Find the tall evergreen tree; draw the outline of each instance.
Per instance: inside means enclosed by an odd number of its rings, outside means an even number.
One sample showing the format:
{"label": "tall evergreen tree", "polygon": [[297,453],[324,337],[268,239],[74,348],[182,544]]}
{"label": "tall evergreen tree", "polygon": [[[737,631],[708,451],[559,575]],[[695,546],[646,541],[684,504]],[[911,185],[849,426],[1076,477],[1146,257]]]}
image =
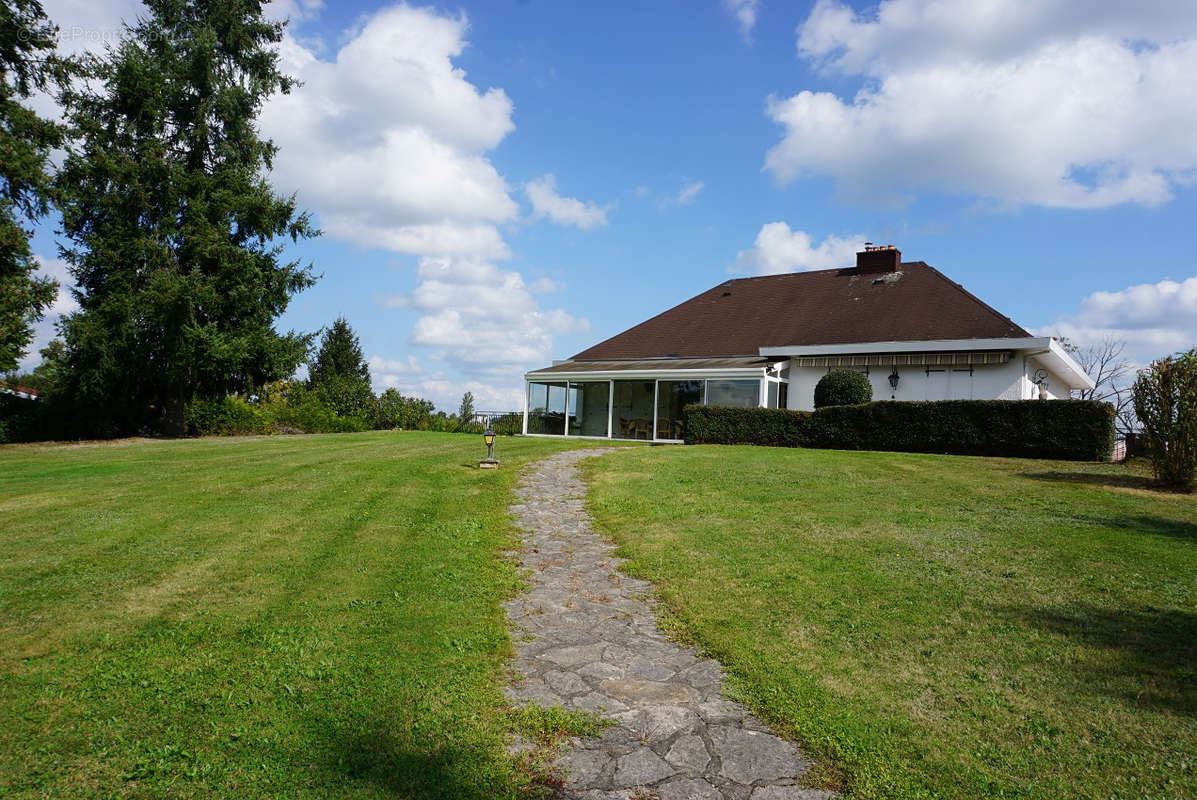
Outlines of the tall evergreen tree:
{"label": "tall evergreen tree", "polygon": [[376,400],[371,386],[369,369],[364,359],[359,340],[344,317],[338,317],[331,326],[324,331],[316,356],[309,364],[309,384],[321,402],[340,416],[355,417],[371,423],[377,414]]}
{"label": "tall evergreen tree", "polygon": [[0,372],[13,369],[32,338],[32,325],[56,296],[55,282],[35,277],[37,264],[30,247],[28,225],[46,213],[51,179],[47,173],[48,153],[62,142],[63,127],[40,117],[24,103],[37,91],[49,91],[66,77],[68,64],[54,55],[56,28],[48,21],[39,0],[6,0],[0,4]]}
{"label": "tall evergreen tree", "polygon": [[471,392],[468,391],[463,394],[458,413],[459,421],[464,424],[472,422],[475,415],[474,398]]}
{"label": "tall evergreen tree", "polygon": [[336,379],[369,382],[370,372],[363,355],[359,339],[343,316],[337,318],[331,326],[324,331],[316,356],[309,364],[309,381],[314,386]]}
{"label": "tall evergreen tree", "polygon": [[318,235],[306,213],[297,211],[294,197],[278,197],[264,178],[277,148],[260,136],[254,122],[268,96],[292,89],[293,80],[279,71],[277,48],[284,26],[265,19],[260,0],[145,0],[145,13],[116,47],[85,62],[86,86],[63,96],[78,142],[58,175],[64,231],[73,245],[62,250],[78,286],[79,312],[64,321],[68,390],[87,408],[89,417],[112,433],[159,422],[168,433],[181,434],[187,401],[250,388],[292,373],[307,355],[311,336],[277,334],[272,325],[295,293],[313,284],[312,267],[281,259],[282,242]]}

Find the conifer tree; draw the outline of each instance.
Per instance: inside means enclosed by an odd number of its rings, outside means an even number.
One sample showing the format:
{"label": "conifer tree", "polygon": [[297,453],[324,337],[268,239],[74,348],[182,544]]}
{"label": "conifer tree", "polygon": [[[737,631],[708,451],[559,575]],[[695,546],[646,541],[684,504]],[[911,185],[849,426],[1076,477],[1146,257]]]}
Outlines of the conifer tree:
{"label": "conifer tree", "polygon": [[25,104],[36,91],[49,91],[67,77],[69,65],[54,55],[56,29],[48,20],[39,0],[7,0],[0,4],[0,373],[14,368],[32,338],[32,325],[53,301],[57,287],[53,281],[35,276],[37,265],[30,246],[30,225],[47,212],[51,180],[47,172],[50,151],[62,142],[63,126],[42,118]]}
{"label": "conifer tree", "polygon": [[471,392],[468,391],[463,394],[458,413],[459,421],[463,424],[467,424],[473,421],[475,415],[474,398]]}
{"label": "conifer tree", "polygon": [[330,327],[324,331],[316,356],[309,364],[309,384],[324,405],[342,417],[354,417],[372,423],[377,413],[376,401],[370,382],[370,373],[362,352],[359,340],[344,317],[338,317]]}
{"label": "conifer tree", "polygon": [[102,431],[113,434],[156,423],[170,434],[182,434],[186,404],[194,397],[215,397],[289,375],[307,356],[311,336],[277,334],[272,325],[295,293],[314,283],[311,267],[282,259],[282,242],[318,235],[307,214],[297,210],[294,197],[277,196],[265,179],[277,148],[260,136],[254,122],[264,103],[274,92],[288,92],[295,83],[278,69],[278,48],[284,25],[266,20],[260,0],[146,0],[144,13],[115,47],[84,62],[85,84],[63,96],[77,141],[58,176],[64,232],[71,242],[63,251],[77,284],[81,310],[63,323],[68,390]]}
{"label": "conifer tree", "polygon": [[337,318],[331,326],[324,331],[316,356],[309,364],[309,381],[313,386],[327,382],[334,378],[364,381],[368,383],[370,378],[369,368],[365,361],[359,339],[343,316]]}

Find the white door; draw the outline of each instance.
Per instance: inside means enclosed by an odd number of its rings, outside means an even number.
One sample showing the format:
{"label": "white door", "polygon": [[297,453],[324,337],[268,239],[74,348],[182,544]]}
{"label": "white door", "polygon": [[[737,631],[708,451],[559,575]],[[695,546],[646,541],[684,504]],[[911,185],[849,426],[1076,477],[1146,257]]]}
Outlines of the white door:
{"label": "white door", "polygon": [[950,373],[944,369],[928,369],[926,377],[926,400],[931,401],[945,400],[950,398],[949,389],[949,379]]}
{"label": "white door", "polygon": [[972,369],[953,369],[950,374],[949,381],[949,399],[972,399]]}

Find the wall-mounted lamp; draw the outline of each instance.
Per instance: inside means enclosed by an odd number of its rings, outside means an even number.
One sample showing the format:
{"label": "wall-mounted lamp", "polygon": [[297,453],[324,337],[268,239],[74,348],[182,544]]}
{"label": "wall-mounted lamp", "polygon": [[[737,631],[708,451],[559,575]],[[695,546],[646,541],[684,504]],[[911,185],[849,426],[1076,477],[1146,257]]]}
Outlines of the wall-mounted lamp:
{"label": "wall-mounted lamp", "polygon": [[888,381],[892,389],[896,390],[898,386],[900,377],[895,367],[888,377]]}

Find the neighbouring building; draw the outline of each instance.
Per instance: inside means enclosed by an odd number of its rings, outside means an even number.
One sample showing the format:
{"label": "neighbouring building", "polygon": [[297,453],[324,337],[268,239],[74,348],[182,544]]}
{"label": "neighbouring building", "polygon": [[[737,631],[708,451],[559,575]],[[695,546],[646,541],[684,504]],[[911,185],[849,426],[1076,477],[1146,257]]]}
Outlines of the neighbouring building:
{"label": "neighbouring building", "polygon": [[729,280],[565,361],[526,373],[524,432],[528,434],[678,441],[684,437],[682,410],[686,404],[812,409],[815,383],[832,368],[856,369],[869,376],[875,400],[1009,399],[1026,400],[1066,398],[1071,390],[1092,387],[1092,380],[1053,337],[1035,337],[923,261],[903,262],[896,247],[868,247],[858,254],[855,267]]}

